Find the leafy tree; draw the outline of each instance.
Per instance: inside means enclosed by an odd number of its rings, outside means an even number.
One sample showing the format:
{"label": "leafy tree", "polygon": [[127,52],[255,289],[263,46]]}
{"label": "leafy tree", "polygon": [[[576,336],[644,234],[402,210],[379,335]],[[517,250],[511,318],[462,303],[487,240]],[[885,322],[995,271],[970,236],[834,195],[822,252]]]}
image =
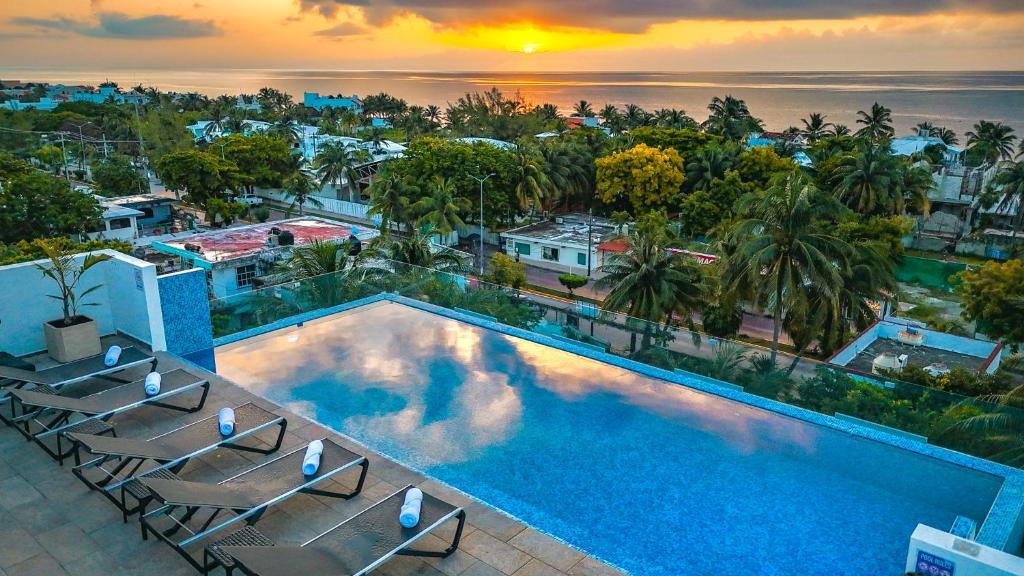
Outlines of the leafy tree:
{"label": "leafy tree", "polygon": [[559,203],[570,204],[576,199],[589,198],[596,178],[596,168],[595,159],[588,149],[581,145],[559,139],[550,139],[539,149],[544,162],[543,171],[549,184],[544,206],[549,210]]}
{"label": "leafy tree", "polygon": [[671,205],[678,199],[681,187],[685,179],[682,159],[674,149],[661,150],[640,144],[632,148],[597,160],[597,189],[600,199],[607,205],[620,206],[624,203],[636,213],[644,213],[650,210]]}
{"label": "leafy tree", "polygon": [[418,222],[429,227],[434,232],[445,236],[465,224],[460,215],[470,207],[469,201],[456,195],[456,190],[452,181],[438,176],[432,184],[429,195],[422,198],[410,207],[413,213],[417,215]]}
{"label": "leafy tree", "polygon": [[1013,144],[1017,138],[1013,133],[1013,128],[1000,122],[993,122],[982,120],[973,126],[973,130],[966,132],[967,140],[967,151],[969,156],[973,156],[989,163],[994,163],[1001,159],[1007,159],[1013,156]]}
{"label": "leafy tree", "polygon": [[220,138],[214,142],[212,150],[221,149],[227,161],[237,167],[237,181],[248,195],[253,195],[255,187],[272,188],[281,187],[286,179],[296,171],[296,165],[287,143],[281,139],[268,134],[255,133],[250,135],[234,134]]}
{"label": "leafy tree", "polygon": [[891,109],[881,105],[876,101],[869,111],[857,111],[858,116],[857,123],[864,125],[856,133],[857,136],[864,137],[874,140],[891,139],[895,132],[892,123]]}
{"label": "leafy tree", "polygon": [[697,191],[706,191],[711,185],[714,180],[724,178],[727,171],[731,170],[736,160],[735,149],[714,145],[703,148],[686,162],[686,176],[688,188]]}
{"label": "leafy tree", "polygon": [[982,205],[987,207],[996,206],[999,211],[1011,211],[1013,206],[1017,206],[1016,213],[1013,218],[1015,232],[1019,234],[1024,223],[1024,211],[1020,207],[1024,201],[1024,161],[1013,164],[1009,169],[1001,171],[993,179],[988,189],[981,198]]}
{"label": "leafy tree", "polygon": [[707,146],[720,143],[724,141],[722,137],[704,132],[691,128],[680,129],[652,127],[641,127],[629,132],[630,136],[636,144],[645,144],[652,147],[664,149],[672,148],[679,153],[682,158],[689,159]]}
{"label": "leafy tree", "polygon": [[32,165],[22,160],[7,152],[0,152],[0,183],[1,183],[15,176],[26,174],[34,170]]}
{"label": "leafy tree", "polygon": [[355,195],[358,190],[358,176],[355,169],[365,158],[363,151],[350,146],[332,142],[324,146],[314,160],[314,167],[320,180],[321,186],[328,184],[334,184],[340,191],[342,180],[348,180],[349,202],[355,202]]}
{"label": "leafy tree", "polygon": [[588,277],[580,275],[567,273],[558,275],[559,283],[567,289],[572,297],[574,290],[583,287],[590,281]]}
{"label": "leafy tree", "polygon": [[774,178],[780,174],[790,173],[798,170],[797,164],[791,159],[780,156],[774,149],[767,147],[758,147],[742,152],[736,162],[736,169],[743,181],[751,184],[760,189],[766,188]]}
{"label": "leafy tree", "polygon": [[581,100],[575,104],[573,110],[573,115],[580,117],[589,117],[594,116],[594,111],[592,106],[587,100]]}
{"label": "leafy tree", "polygon": [[840,158],[831,178],[836,196],[848,206],[863,214],[900,214],[904,212],[905,200],[900,187],[900,175],[898,162],[888,149],[888,145],[881,145],[868,141],[859,143],[856,151]]}
{"label": "leafy tree", "polygon": [[149,180],[140,173],[128,158],[120,155],[115,155],[95,164],[93,168],[93,178],[98,193],[108,197],[123,196],[142,193],[149,191]]}
{"label": "leafy tree", "polygon": [[967,320],[984,322],[987,326],[986,333],[1016,347],[1024,341],[1024,261],[1016,260],[1009,260],[1001,263],[989,262],[977,270],[965,270],[959,275],[962,282],[956,289],[963,302],[962,314]]}
{"label": "leafy tree", "polygon": [[304,205],[310,204],[316,207],[323,206],[317,195],[319,188],[315,180],[303,172],[299,171],[294,174],[287,179],[282,192],[288,197],[292,199],[288,209],[291,210],[298,206],[300,216],[304,215]]}
{"label": "leafy tree", "polygon": [[414,186],[398,175],[388,173],[376,178],[369,187],[370,203],[368,214],[372,216],[379,216],[381,220],[380,228],[383,234],[388,234],[393,224],[398,224],[400,230],[411,223],[411,216],[409,208],[409,198],[419,191]]}
{"label": "leafy tree", "polygon": [[818,217],[834,209],[802,174],[798,172],[780,178],[765,193],[764,198],[748,197],[741,207],[746,217],[729,231],[725,244],[731,248],[724,261],[723,284],[729,291],[754,298],[759,304],[772,311],[774,320],[771,360],[772,364],[776,362],[779,337],[785,313],[799,313],[807,309],[807,287],[813,286],[824,296],[835,295],[842,287],[841,270],[847,266],[848,245],[819,224]]}
{"label": "leafy tree", "polygon": [[310,278],[338,272],[344,269],[347,258],[347,247],[345,242],[324,241],[316,239],[305,245],[295,247],[288,259],[284,264],[284,268],[296,279]]}
{"label": "leafy tree", "polygon": [[152,107],[147,110],[141,118],[141,124],[139,130],[146,147],[146,154],[153,163],[157,162],[164,156],[170,153],[194,148],[194,139],[192,134],[185,126],[180,117],[176,112],[162,108]]}
{"label": "leafy tree", "polygon": [[531,149],[521,146],[516,151],[514,156],[515,160],[512,178],[514,189],[514,193],[520,209],[525,210],[540,210],[545,197],[550,192],[551,184],[545,172],[544,158]]}
{"label": "leafy tree", "polygon": [[50,145],[44,145],[33,151],[32,156],[41,163],[52,170],[54,174],[59,174],[63,161],[63,155],[61,150],[58,146]]}
{"label": "leafy tree", "polygon": [[196,205],[205,205],[209,199],[220,197],[225,190],[235,185],[237,177],[237,168],[234,164],[221,159],[219,155],[195,150],[183,150],[164,155],[156,164],[156,171],[165,186],[176,193],[183,193],[186,199]]}
{"label": "leafy tree", "polygon": [[230,202],[220,198],[212,197],[207,200],[204,208],[206,219],[210,224],[226,226],[230,225],[237,219],[244,216],[248,211],[250,205],[238,202]]}
{"label": "leafy tree", "polygon": [[507,286],[517,290],[523,287],[527,282],[526,266],[505,254],[497,252],[492,256],[490,264],[489,273],[486,277],[486,281],[503,286]]}
{"label": "leafy tree", "polygon": [[699,190],[686,196],[680,206],[680,220],[686,233],[693,235],[705,235],[719,225],[732,219],[734,215],[734,209],[740,198],[753,191],[753,186],[742,181],[736,171],[728,171],[723,179],[714,179],[707,190]]}
{"label": "leafy tree", "polygon": [[686,114],[684,110],[678,109],[668,108],[655,111],[654,116],[654,121],[655,125],[661,128],[673,129],[694,128],[698,127],[697,122],[692,118]]}
{"label": "leafy tree", "polygon": [[0,242],[9,243],[32,239],[85,233],[94,230],[101,221],[102,209],[94,197],[72,190],[65,181],[39,172],[32,171],[5,178],[0,186]]}
{"label": "leafy tree", "polygon": [[430,238],[435,232],[428,226],[424,226],[405,237],[387,236],[380,236],[370,248],[360,253],[359,259],[367,269],[378,272],[384,271],[389,272],[402,271],[394,269],[394,263],[405,264],[449,273],[462,274],[466,272],[466,263],[457,252],[445,246],[435,245]]}
{"label": "leafy tree", "polygon": [[263,223],[269,220],[270,214],[270,209],[262,205],[252,210],[252,215],[259,223]]}

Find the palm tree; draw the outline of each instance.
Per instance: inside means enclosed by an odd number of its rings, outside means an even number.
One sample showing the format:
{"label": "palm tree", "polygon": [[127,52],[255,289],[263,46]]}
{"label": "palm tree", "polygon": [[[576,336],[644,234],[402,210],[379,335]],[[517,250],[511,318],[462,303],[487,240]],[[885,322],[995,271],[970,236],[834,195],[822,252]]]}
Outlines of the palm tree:
{"label": "palm tree", "polygon": [[315,239],[309,243],[295,247],[284,264],[284,268],[296,279],[306,279],[342,271],[345,267],[347,248],[345,243]]}
{"label": "palm tree", "polygon": [[1010,158],[1013,154],[1013,144],[1017,138],[1013,133],[1013,128],[1000,122],[991,122],[983,120],[973,126],[973,131],[966,131],[968,152],[978,155],[988,163],[993,163],[1004,158]]}
{"label": "palm tree", "polygon": [[542,160],[534,151],[524,146],[520,146],[515,152],[515,158],[514,171],[512,177],[513,191],[522,210],[535,209],[539,211],[542,207],[542,202],[551,185],[544,173],[544,168]]}
{"label": "palm tree", "polygon": [[575,104],[573,110],[573,115],[580,117],[590,117],[594,116],[594,111],[592,106],[587,100],[581,100]]}
{"label": "palm tree", "polygon": [[686,179],[695,191],[708,190],[715,179],[723,179],[726,172],[733,168],[734,157],[720,146],[706,146],[686,164]]}
{"label": "palm tree", "polygon": [[807,288],[812,286],[826,297],[835,295],[842,286],[841,270],[847,267],[848,245],[826,232],[816,221],[816,216],[828,206],[803,174],[794,172],[779,179],[766,191],[762,199],[750,198],[740,206],[747,217],[735,225],[726,235],[726,245],[732,247],[724,262],[723,283],[731,292],[753,295],[761,305],[772,311],[774,320],[771,362],[775,364],[784,314],[807,306]]}
{"label": "palm tree", "polygon": [[1011,466],[1024,466],[1024,383],[1005,393],[979,396],[975,400],[997,406],[994,410],[973,416],[954,425],[953,429],[959,429],[969,432],[995,436],[1009,441],[1009,446],[1001,452],[990,455],[989,458]]}
{"label": "palm tree", "polygon": [[370,204],[368,215],[381,217],[380,230],[385,235],[389,232],[393,223],[397,223],[400,229],[410,224],[410,210],[409,197],[419,190],[397,175],[389,174],[380,176],[373,181],[368,190],[370,197]]}
{"label": "palm tree", "polygon": [[745,139],[752,132],[757,132],[763,130],[762,121],[752,116],[744,100],[728,95],[724,98],[714,97],[708,106],[710,114],[702,126],[708,132],[722,136],[728,140],[737,141]]}
{"label": "palm tree", "polygon": [[1019,234],[1024,223],[1024,161],[1013,164],[1009,169],[1001,171],[994,177],[982,199],[982,205],[989,207],[994,205],[999,213],[1011,213],[1015,210],[1013,215],[1015,235]]}
{"label": "palm tree", "polygon": [[852,133],[848,126],[841,124],[834,124],[830,134],[835,137],[848,136]]}
{"label": "palm tree", "polygon": [[434,130],[441,126],[441,113],[440,108],[436,105],[428,105],[424,111],[424,115]]}
{"label": "palm tree", "polygon": [[616,134],[621,131],[623,120],[618,108],[611,104],[606,104],[598,113],[599,118],[604,126]]}
{"label": "palm tree", "polygon": [[282,118],[277,121],[272,123],[267,129],[267,133],[273,135],[277,136],[285,140],[290,146],[296,144],[301,141],[302,133],[301,129],[294,121],[284,118]]}
{"label": "palm tree", "polygon": [[292,200],[288,210],[290,211],[298,205],[300,217],[304,214],[304,205],[308,203],[319,208],[323,204],[315,194],[319,191],[319,187],[314,179],[302,172],[298,171],[286,181],[282,191],[286,197],[290,197]]}
{"label": "palm tree", "polygon": [[807,119],[802,119],[803,128],[800,132],[808,141],[812,143],[828,135],[830,128],[835,128],[834,124],[830,122],[826,122],[826,116],[820,113],[811,113]]}
{"label": "palm tree", "polygon": [[924,166],[917,166],[906,163],[901,163],[897,175],[897,181],[903,197],[908,204],[917,212],[926,216],[930,213],[930,204],[929,193],[935,186],[935,181],[929,169]]}
{"label": "palm tree", "polygon": [[358,260],[363,268],[378,272],[396,272],[394,263],[409,265],[461,275],[467,271],[466,263],[458,253],[450,248],[432,242],[431,237],[435,232],[429,225],[416,230],[406,237],[380,237],[371,247],[360,254]]}
{"label": "palm tree", "polygon": [[549,184],[547,193],[544,199],[544,206],[549,209],[561,201],[568,201],[571,197],[581,194],[590,187],[590,177],[588,168],[594,164],[592,158],[588,163],[583,150],[578,146],[557,141],[548,141],[540,149],[544,163],[543,172],[545,178]]}
{"label": "palm tree", "polygon": [[348,182],[349,202],[356,202],[355,194],[358,189],[358,176],[355,169],[359,163],[361,150],[348,145],[337,142],[329,142],[322,147],[314,160],[313,165],[321,186],[332,184],[340,191],[343,180]]}
{"label": "palm tree", "polygon": [[945,127],[940,127],[933,130],[932,134],[941,140],[945,145],[954,146],[959,143],[959,138],[953,130]]}
{"label": "palm tree", "polygon": [[[688,320],[691,313],[700,307],[701,297],[701,272],[693,261],[669,250],[672,238],[663,222],[642,223],[632,230],[628,237],[628,247],[625,252],[613,254],[606,258],[600,269],[605,275],[596,282],[596,286],[611,288],[604,301],[605,308],[623,311],[630,316],[654,323],[670,323],[674,314],[683,314]],[[651,334],[648,326],[644,334],[644,348]]]}
{"label": "palm tree", "polygon": [[696,124],[694,120],[686,114],[684,110],[678,109],[671,108],[667,109],[660,109],[655,112],[655,122],[657,126],[662,128],[681,129]]}
{"label": "palm tree", "polygon": [[929,121],[924,121],[926,122],[921,122],[916,125],[916,130],[917,128],[919,134],[926,137],[930,136],[935,135],[936,129],[935,125]]}
{"label": "palm tree", "polygon": [[875,140],[886,138],[892,138],[895,132],[892,123],[891,109],[881,105],[876,101],[869,111],[857,111],[858,118],[856,122],[864,126],[856,132],[856,136],[869,138]]}
{"label": "palm tree", "polygon": [[858,212],[865,214],[883,212],[892,214],[903,213],[904,203],[902,195],[897,191],[899,175],[896,169],[895,159],[884,146],[869,142],[861,142],[855,151],[840,158],[839,163],[832,176],[832,183],[835,187],[836,197]]}
{"label": "palm tree", "polygon": [[411,209],[414,213],[419,215],[418,220],[421,224],[429,225],[434,232],[443,235],[448,235],[454,230],[465,225],[460,215],[471,207],[469,200],[458,196],[453,180],[437,176],[434,181],[429,194],[411,205]]}
{"label": "palm tree", "polygon": [[648,113],[642,108],[636,104],[630,103],[625,106],[622,118],[626,128],[631,129],[646,125],[648,118]]}

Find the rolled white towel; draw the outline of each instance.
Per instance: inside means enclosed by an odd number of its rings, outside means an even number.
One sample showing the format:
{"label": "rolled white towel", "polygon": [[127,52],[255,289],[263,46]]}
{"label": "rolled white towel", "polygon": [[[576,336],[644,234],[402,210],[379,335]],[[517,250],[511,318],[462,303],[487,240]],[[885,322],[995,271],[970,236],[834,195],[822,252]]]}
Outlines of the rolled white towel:
{"label": "rolled white towel", "polygon": [[108,350],[105,355],[104,362],[105,366],[110,367],[115,366],[118,362],[122,351],[121,347],[116,345],[112,345]]}
{"label": "rolled white towel", "polygon": [[145,379],[145,394],[150,397],[158,395],[161,389],[161,374],[158,372],[150,372]]}
{"label": "rolled white towel", "polygon": [[410,488],[406,493],[405,500],[400,512],[400,524],[406,528],[413,528],[419,523],[421,507],[423,496],[422,491],[417,488]]}
{"label": "rolled white towel", "polygon": [[311,476],[316,473],[320,464],[320,460],[324,449],[323,441],[319,440],[314,440],[309,443],[303,460],[302,471],[305,476]]}
{"label": "rolled white towel", "polygon": [[222,436],[229,436],[233,433],[235,424],[235,415],[233,409],[229,407],[224,407],[218,413],[218,423],[220,432]]}

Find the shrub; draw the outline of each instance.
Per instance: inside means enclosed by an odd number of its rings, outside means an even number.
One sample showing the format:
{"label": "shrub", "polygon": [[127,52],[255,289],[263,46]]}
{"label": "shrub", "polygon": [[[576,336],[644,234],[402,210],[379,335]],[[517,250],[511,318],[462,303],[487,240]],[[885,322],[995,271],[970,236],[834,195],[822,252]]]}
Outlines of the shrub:
{"label": "shrub", "polygon": [[570,295],[573,295],[574,290],[584,286],[590,281],[587,277],[575,274],[567,273],[559,275],[558,279],[560,284],[569,290]]}

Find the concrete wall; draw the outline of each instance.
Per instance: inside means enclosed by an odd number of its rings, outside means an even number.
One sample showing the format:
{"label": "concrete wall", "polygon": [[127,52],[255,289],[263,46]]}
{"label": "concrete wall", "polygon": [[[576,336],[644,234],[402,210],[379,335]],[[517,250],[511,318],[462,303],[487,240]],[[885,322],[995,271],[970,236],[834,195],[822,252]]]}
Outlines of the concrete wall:
{"label": "concrete wall", "polygon": [[[924,334],[924,346],[937,349],[955,352],[984,359],[989,357],[998,347],[997,343],[958,336],[918,327],[917,330]],[[896,340],[898,332],[906,328],[906,324],[882,321],[868,328],[852,342],[833,356],[829,363],[840,366],[845,366],[873,342],[880,338]],[[1000,362],[1000,354],[996,354],[992,361],[986,368],[986,372],[993,373],[998,369]]]}
{"label": "concrete wall", "polygon": [[[89,316],[97,321],[101,335],[113,334],[120,331],[149,344],[157,351],[165,348],[155,266],[112,250],[105,250],[113,259],[99,264],[84,275],[78,293],[98,285],[102,286],[84,300],[98,305],[80,308],[79,312]],[[0,349],[15,355],[23,355],[45,350],[45,340],[41,324],[62,317],[61,302],[46,295],[56,294],[56,286],[51,279],[45,278],[35,264],[46,262],[41,260],[0,267],[0,285],[5,290],[0,300]],[[81,262],[85,255],[79,255],[76,261]]]}
{"label": "concrete wall", "polygon": [[1024,559],[993,548],[957,537],[949,533],[923,525],[918,525],[911,538],[905,569],[910,573],[918,572],[935,576],[1019,576],[1024,573]]}
{"label": "concrete wall", "polygon": [[[505,247],[508,254],[514,257],[516,253],[515,244],[520,243],[530,244],[530,255],[520,254],[520,260],[529,264],[564,272],[569,272],[586,275],[587,266],[585,262],[581,264],[578,260],[578,254],[585,254],[587,249],[574,246],[567,246],[544,242],[521,237],[505,236]],[[556,248],[560,251],[558,260],[548,260],[543,257],[544,247]],[[592,271],[598,267],[597,256],[597,249],[596,244],[592,247],[591,256]]]}

